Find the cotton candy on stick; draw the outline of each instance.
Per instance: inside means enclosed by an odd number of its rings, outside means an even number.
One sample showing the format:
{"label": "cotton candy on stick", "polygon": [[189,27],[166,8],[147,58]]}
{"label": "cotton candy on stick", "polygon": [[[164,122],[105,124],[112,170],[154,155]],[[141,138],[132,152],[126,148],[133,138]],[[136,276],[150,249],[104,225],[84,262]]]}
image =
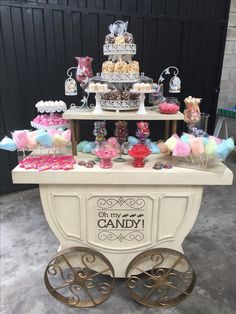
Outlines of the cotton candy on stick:
{"label": "cotton candy on stick", "polygon": [[28,132],[27,135],[27,139],[28,141],[27,146],[29,150],[33,150],[36,149],[36,148],[38,144],[36,140],[36,137],[37,131],[31,131],[33,132]]}
{"label": "cotton candy on stick", "polygon": [[199,156],[203,154],[204,152],[204,146],[201,139],[199,138],[194,138],[190,140],[189,143],[191,149],[192,155]]}
{"label": "cotton candy on stick", "polygon": [[18,148],[17,147],[14,141],[12,141],[14,140],[10,138],[6,136],[6,137],[3,138],[0,142],[0,149],[2,149],[8,151],[14,151]]}
{"label": "cotton candy on stick", "polygon": [[179,156],[186,157],[190,155],[190,146],[186,143],[180,140],[178,140],[176,144],[173,152],[173,156]]}
{"label": "cotton candy on stick", "polygon": [[12,136],[13,140],[14,141],[16,145],[19,150],[23,150],[23,152],[26,148],[27,149],[28,140],[27,135],[28,131],[24,130],[19,130],[12,132]]}

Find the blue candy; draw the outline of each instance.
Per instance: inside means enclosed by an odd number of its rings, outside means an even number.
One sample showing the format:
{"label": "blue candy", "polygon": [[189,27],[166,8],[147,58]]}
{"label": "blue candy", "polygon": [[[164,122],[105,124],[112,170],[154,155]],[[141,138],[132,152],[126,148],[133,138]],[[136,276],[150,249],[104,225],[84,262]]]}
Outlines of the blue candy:
{"label": "blue candy", "polygon": [[227,139],[226,138],[225,142],[229,151],[229,154],[234,148],[234,144],[235,146],[233,138],[231,137]]}
{"label": "blue candy", "polygon": [[9,151],[15,151],[17,148],[16,144],[14,143],[13,139],[12,139],[8,137],[4,137],[0,143],[0,149],[6,150]]}

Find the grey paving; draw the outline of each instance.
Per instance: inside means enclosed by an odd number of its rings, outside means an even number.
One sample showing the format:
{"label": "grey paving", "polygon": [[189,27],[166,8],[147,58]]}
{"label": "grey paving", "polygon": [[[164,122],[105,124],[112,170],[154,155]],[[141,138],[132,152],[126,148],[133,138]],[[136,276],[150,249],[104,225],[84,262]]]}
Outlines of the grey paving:
{"label": "grey paving", "polygon": [[[184,242],[185,255],[190,259],[197,275],[197,283],[192,295],[182,303],[175,307],[167,309],[149,309],[137,304],[128,297],[123,280],[117,280],[116,285],[111,297],[103,304],[92,309],[79,310],[65,306],[52,298],[48,293],[44,285],[43,276],[45,267],[50,258],[56,252],[58,245],[57,241],[48,226],[44,217],[40,201],[38,189],[24,191],[1,196],[0,204],[1,208],[1,314],[46,314],[91,313],[95,314],[106,313],[110,314],[143,313],[188,314],[236,314],[236,183],[232,186],[206,187],[199,215],[193,229]],[[233,153],[227,164],[236,174],[236,153]]]}

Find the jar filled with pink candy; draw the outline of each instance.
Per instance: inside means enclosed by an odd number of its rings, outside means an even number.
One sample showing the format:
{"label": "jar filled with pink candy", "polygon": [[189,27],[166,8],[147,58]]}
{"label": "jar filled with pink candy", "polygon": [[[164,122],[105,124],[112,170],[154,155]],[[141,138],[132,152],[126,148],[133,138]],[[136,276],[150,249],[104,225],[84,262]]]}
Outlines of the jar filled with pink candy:
{"label": "jar filled with pink candy", "polygon": [[199,106],[201,101],[201,98],[195,98],[191,96],[185,98],[184,101],[186,107],[184,111],[184,121],[189,125],[187,126],[192,127],[200,120],[201,114]]}

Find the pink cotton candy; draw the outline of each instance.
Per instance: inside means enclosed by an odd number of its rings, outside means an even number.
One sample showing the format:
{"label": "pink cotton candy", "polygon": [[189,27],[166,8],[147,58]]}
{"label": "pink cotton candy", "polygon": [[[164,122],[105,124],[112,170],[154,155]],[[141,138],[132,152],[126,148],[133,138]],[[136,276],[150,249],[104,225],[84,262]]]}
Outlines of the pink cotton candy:
{"label": "pink cotton candy", "polygon": [[27,136],[27,132],[29,131],[23,130],[17,130],[16,132],[15,130],[12,134],[13,141],[14,141],[16,145],[19,150],[25,150],[27,147],[28,140]]}
{"label": "pink cotton candy", "polygon": [[59,134],[59,131],[55,129],[48,129],[47,132],[51,137],[56,136],[54,135]]}
{"label": "pink cotton candy", "polygon": [[209,136],[208,140],[209,139],[210,140],[214,140],[217,145],[221,143],[222,142],[221,139],[218,138],[214,136]]}
{"label": "pink cotton candy", "polygon": [[173,156],[189,156],[190,154],[190,146],[186,143],[180,140],[176,143],[173,153]]}
{"label": "pink cotton candy", "polygon": [[193,155],[200,155],[204,153],[204,146],[202,141],[201,138],[192,138],[189,143],[191,150]]}
{"label": "pink cotton candy", "polygon": [[168,151],[168,147],[166,146],[164,142],[160,142],[158,143],[157,144],[158,148],[159,147],[161,153],[166,153]]}
{"label": "pink cotton candy", "polygon": [[62,136],[64,137],[68,144],[71,140],[71,131],[69,128],[67,131],[66,129],[63,133],[62,131]]}
{"label": "pink cotton candy", "polygon": [[37,131],[31,131],[33,132],[28,132],[27,134],[28,144],[27,142],[27,147],[31,150],[35,149],[37,146],[37,142],[35,138],[36,136]]}

